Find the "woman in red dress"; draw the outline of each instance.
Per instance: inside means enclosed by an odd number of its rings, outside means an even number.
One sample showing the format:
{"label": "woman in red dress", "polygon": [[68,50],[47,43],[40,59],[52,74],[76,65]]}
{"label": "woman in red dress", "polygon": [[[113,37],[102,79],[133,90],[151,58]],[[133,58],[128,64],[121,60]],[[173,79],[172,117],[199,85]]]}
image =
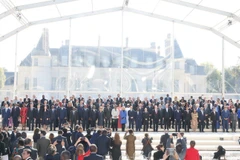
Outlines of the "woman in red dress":
{"label": "woman in red dress", "polygon": [[21,109],[20,113],[22,128],[22,130],[26,130],[26,126],[27,114],[28,109],[27,108],[24,103],[23,106]]}

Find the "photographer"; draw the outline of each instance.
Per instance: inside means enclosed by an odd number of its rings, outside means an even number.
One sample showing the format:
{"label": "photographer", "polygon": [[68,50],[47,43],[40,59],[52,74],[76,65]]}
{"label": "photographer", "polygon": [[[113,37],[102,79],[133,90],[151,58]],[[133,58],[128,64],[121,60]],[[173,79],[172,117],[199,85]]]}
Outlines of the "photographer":
{"label": "photographer", "polygon": [[151,155],[151,152],[153,149],[152,145],[151,147],[152,139],[151,137],[150,139],[148,133],[145,133],[145,136],[142,140],[143,147],[142,150],[144,158],[150,159]]}
{"label": "photographer", "polygon": [[[126,153],[127,155],[130,160],[134,160],[135,156],[134,158],[135,152],[135,144],[136,136],[134,136],[133,131],[134,130],[129,129],[131,130],[126,131],[124,137],[125,140],[126,138]],[[129,135],[126,134],[130,133],[129,134]]]}
{"label": "photographer", "polygon": [[179,157],[177,153],[174,148],[173,140],[173,136],[177,136],[176,133],[174,133],[171,135],[170,136],[167,141],[166,146],[167,147],[166,150],[166,155],[168,158],[168,160],[179,160]]}
{"label": "photographer", "polygon": [[176,144],[176,151],[179,157],[179,159],[183,160],[185,156],[186,152],[186,148],[187,148],[186,144],[186,140],[181,133],[178,133],[177,137],[178,137]]}
{"label": "photographer", "polygon": [[66,137],[62,136],[63,132],[61,131],[62,130],[58,131],[58,136],[53,139],[52,143],[54,143],[57,149],[57,152],[60,154],[62,151],[63,145],[62,147],[62,142],[64,142],[65,148],[68,148],[68,143]]}
{"label": "photographer", "polygon": [[[91,145],[91,144],[88,139],[89,138],[84,137],[80,137],[76,142],[74,146],[76,147],[76,151],[75,153],[76,159],[81,160],[83,160],[85,156],[91,155],[90,154],[89,146]],[[82,142],[87,143],[88,145],[87,153],[86,151],[85,153],[86,147],[84,150],[84,146],[80,143]]]}

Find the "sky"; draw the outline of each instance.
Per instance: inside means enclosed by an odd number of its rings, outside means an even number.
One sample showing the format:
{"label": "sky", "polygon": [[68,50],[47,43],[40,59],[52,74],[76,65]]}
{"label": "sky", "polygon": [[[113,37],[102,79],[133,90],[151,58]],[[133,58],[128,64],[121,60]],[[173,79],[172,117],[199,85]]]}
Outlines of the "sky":
{"label": "sky", "polygon": [[[123,47],[126,43],[125,40],[128,36],[129,42],[128,47],[150,48],[150,42],[155,42],[157,46],[161,46],[161,55],[164,56],[164,41],[169,33],[174,33],[175,38],[178,42],[185,58],[194,58],[198,64],[209,62],[219,69],[221,69],[222,61],[222,39],[211,32],[175,23],[173,28],[173,23],[132,13],[124,12],[123,17]],[[44,28],[49,28],[49,42],[51,48],[57,48],[61,46],[65,40],[69,39],[69,32],[70,20],[32,26],[18,33],[17,50],[15,49],[16,41],[16,35],[0,42],[0,67],[4,67],[9,71],[14,71],[15,53],[17,51],[17,65],[32,51],[32,49],[36,46]],[[100,46],[113,46],[122,47],[122,11],[100,15],[75,19],[71,20],[71,35],[72,45],[91,46],[98,46],[98,38],[100,35]],[[201,12],[197,10],[192,11],[192,8],[181,7],[174,5],[170,6],[165,2],[158,3],[158,0],[152,0],[150,4],[148,0],[129,0],[129,7],[137,9],[141,9],[145,11],[172,17],[183,19],[197,23],[213,26],[225,18],[223,16],[206,14],[206,12]],[[84,1],[74,2],[75,5],[65,4],[57,5],[61,15],[73,13],[85,12],[92,8],[95,10],[113,7],[116,7],[122,4],[122,0],[106,0],[102,3],[98,0],[93,0],[93,7],[89,1]],[[55,5],[32,10],[28,10],[21,12],[31,21],[38,20],[43,18],[59,16]],[[240,63],[239,58],[240,49],[225,41],[224,49],[225,53],[225,67],[233,66]],[[238,9],[240,5],[238,0],[229,0],[233,3],[226,5],[227,0],[223,0],[215,5],[218,0],[203,0],[200,4],[219,9],[223,9],[230,12],[234,12]],[[20,25],[12,15],[0,20],[0,36],[2,36]],[[222,32],[232,36],[235,41],[240,40],[239,24],[234,22],[232,26],[223,28]],[[41,0],[11,0],[16,5],[20,5],[28,3],[38,2]],[[189,2],[196,3],[200,2],[200,0],[184,0]],[[0,13],[4,12],[4,8],[0,6]],[[185,16],[190,12],[192,13],[188,16]]]}

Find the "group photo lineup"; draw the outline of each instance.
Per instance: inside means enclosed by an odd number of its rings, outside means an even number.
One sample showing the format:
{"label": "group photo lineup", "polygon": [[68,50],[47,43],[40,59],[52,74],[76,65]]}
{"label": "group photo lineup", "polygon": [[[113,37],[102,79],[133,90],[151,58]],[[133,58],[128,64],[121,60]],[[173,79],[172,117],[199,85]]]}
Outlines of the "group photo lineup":
{"label": "group photo lineup", "polygon": [[240,6],[240,0],[83,0],[0,0],[0,160],[240,160],[240,155]]}

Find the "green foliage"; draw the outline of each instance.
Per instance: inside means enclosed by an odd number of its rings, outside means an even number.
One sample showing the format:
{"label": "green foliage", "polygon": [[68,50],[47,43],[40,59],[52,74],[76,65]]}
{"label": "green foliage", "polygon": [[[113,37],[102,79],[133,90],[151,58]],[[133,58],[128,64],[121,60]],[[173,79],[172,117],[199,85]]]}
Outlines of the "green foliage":
{"label": "green foliage", "polygon": [[3,88],[6,80],[6,77],[4,73],[4,69],[2,68],[0,68],[0,89]]}
{"label": "green foliage", "polygon": [[207,93],[221,93],[222,83],[221,72],[216,69],[213,65],[213,64],[207,62],[207,63],[200,64],[205,67],[205,72],[207,75]]}

